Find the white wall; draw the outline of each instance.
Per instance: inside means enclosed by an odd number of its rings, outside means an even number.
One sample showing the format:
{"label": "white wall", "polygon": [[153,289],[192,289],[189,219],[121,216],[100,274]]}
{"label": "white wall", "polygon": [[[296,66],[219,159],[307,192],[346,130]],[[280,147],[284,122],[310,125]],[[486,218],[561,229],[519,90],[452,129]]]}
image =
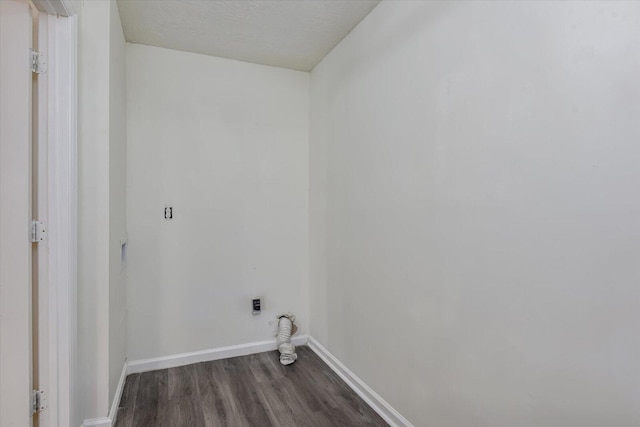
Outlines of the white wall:
{"label": "white wall", "polygon": [[126,141],[124,89],[124,41],[115,2],[107,0],[82,1],[79,8],[78,93],[78,165],[79,169],[78,222],[78,389],[77,393],[80,419],[102,418],[107,416],[124,362],[125,351],[126,323],[123,317],[126,309],[125,275],[120,269],[120,256],[119,239],[126,225],[125,218]]}
{"label": "white wall", "polygon": [[640,2],[388,2],[383,2],[313,70],[311,78],[310,202],[311,258],[311,334],[417,426],[636,426],[640,424],[640,337],[637,330],[640,323],[640,186]]}
{"label": "white wall", "polygon": [[110,199],[109,212],[109,358],[109,402],[113,401],[126,356],[126,260],[121,259],[121,242],[126,239],[126,112],[126,71],[125,67],[126,45],[116,1],[110,1],[110,37],[109,112],[109,195]]}
{"label": "white wall", "polygon": [[[148,358],[270,339],[275,335],[275,315],[291,310],[297,315],[301,333],[307,332],[308,236],[308,73],[299,72],[147,46],[128,44],[127,50],[128,200],[129,261],[128,298],[128,359]],[[252,317],[250,299],[256,295],[264,297],[263,314]],[[174,206],[174,220],[164,220],[164,205]]]}

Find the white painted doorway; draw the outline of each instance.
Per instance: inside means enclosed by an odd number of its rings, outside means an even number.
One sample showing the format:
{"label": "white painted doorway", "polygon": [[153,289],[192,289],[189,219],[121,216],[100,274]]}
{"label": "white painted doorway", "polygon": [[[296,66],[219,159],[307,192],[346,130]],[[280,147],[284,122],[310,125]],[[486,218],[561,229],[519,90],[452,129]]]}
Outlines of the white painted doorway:
{"label": "white painted doorway", "polygon": [[38,427],[58,427],[79,425],[75,394],[76,339],[77,209],[77,51],[77,20],[71,3],[65,0],[33,0],[39,11],[37,18],[37,49],[46,56],[46,73],[39,74],[34,84],[35,123],[34,130],[34,179],[38,193],[33,201],[37,218],[46,224],[47,234],[46,240],[40,243],[34,256],[37,274],[37,298],[33,299],[37,315],[37,337],[33,340],[37,348],[37,358],[33,361],[36,373],[34,386],[43,390],[48,398],[48,406],[37,416]]}
{"label": "white painted doorway", "polygon": [[32,80],[29,51],[32,39],[32,13],[28,3],[15,0],[1,0],[0,5],[0,426],[27,426],[31,424],[31,390],[32,378],[31,341],[31,257],[32,245],[30,237],[31,209],[31,88]]}

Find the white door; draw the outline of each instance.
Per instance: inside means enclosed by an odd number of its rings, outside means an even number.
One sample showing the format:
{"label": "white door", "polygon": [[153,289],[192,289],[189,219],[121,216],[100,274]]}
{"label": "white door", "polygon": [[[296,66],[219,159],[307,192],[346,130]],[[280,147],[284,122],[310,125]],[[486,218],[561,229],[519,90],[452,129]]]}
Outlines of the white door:
{"label": "white door", "polygon": [[30,397],[31,393],[31,255],[32,245],[30,239],[31,205],[31,88],[32,80],[29,55],[32,33],[32,16],[28,3],[15,0],[0,0],[0,426],[5,427],[31,425]]}

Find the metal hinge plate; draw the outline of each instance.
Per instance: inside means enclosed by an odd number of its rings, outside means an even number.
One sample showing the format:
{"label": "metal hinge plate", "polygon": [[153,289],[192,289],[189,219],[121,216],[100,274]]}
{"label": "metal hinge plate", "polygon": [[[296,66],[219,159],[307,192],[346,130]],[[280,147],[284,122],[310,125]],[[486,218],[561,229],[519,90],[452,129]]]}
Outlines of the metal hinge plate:
{"label": "metal hinge plate", "polygon": [[46,240],[46,228],[44,223],[40,221],[33,220],[31,224],[31,242],[38,243],[42,241]]}
{"label": "metal hinge plate", "polygon": [[32,413],[36,413],[41,411],[47,408],[47,400],[44,391],[40,390],[32,390]]}
{"label": "metal hinge plate", "polygon": [[47,63],[45,54],[36,51],[31,48],[30,53],[31,72],[38,74],[46,73],[47,69]]}

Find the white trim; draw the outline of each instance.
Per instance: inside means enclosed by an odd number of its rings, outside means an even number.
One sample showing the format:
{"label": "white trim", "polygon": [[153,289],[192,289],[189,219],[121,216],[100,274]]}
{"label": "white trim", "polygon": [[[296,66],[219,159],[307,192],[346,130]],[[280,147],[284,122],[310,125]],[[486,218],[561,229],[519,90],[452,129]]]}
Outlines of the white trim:
{"label": "white trim", "polygon": [[[169,356],[131,361],[127,363],[127,374],[137,373],[186,365],[201,362],[210,361],[246,355],[264,352],[268,351],[277,350],[276,339],[264,341],[244,344],[199,351],[179,354]],[[300,336],[291,338],[292,343],[297,346],[307,344],[308,336]]]}
{"label": "white trim", "polygon": [[97,418],[84,420],[84,421],[81,426],[82,427],[111,427],[112,423],[111,419],[107,417],[102,417],[104,418]]}
{"label": "white trim", "polygon": [[111,427],[116,424],[120,400],[121,400],[127,373],[127,364],[126,361],[123,365],[121,373],[112,404],[109,413],[107,417],[88,419],[84,420],[80,427]]}
{"label": "white trim", "polygon": [[307,346],[313,351],[341,378],[373,409],[388,423],[393,427],[413,427],[413,425],[372,389],[342,363],[313,337],[309,337]]}
{"label": "white trim", "polygon": [[49,393],[52,402],[57,402],[55,410],[50,406],[51,413],[50,426],[73,425],[79,421],[76,408],[76,378],[75,374],[76,360],[77,313],[76,305],[77,273],[77,78],[76,74],[77,60],[77,18],[48,16],[48,56],[49,68],[47,74],[47,160],[48,232],[49,258],[48,262],[49,272],[47,280],[49,288],[49,383],[52,388]]}
{"label": "white trim", "polygon": [[108,417],[112,422],[114,426],[117,421],[118,410],[123,391],[127,373],[127,365],[126,361],[123,365],[121,374],[115,393],[114,397]]}
{"label": "white trim", "polygon": [[[187,365],[195,363],[210,361],[259,353],[277,349],[276,339],[244,344],[154,358],[135,360],[124,364],[108,417],[84,420],[81,427],[111,427],[116,423],[119,404],[123,391],[127,375],[132,374]],[[413,425],[372,389],[358,377],[315,339],[306,335],[292,338],[292,343],[297,346],[306,345],[315,353],[353,390],[392,427],[413,427]]]}

